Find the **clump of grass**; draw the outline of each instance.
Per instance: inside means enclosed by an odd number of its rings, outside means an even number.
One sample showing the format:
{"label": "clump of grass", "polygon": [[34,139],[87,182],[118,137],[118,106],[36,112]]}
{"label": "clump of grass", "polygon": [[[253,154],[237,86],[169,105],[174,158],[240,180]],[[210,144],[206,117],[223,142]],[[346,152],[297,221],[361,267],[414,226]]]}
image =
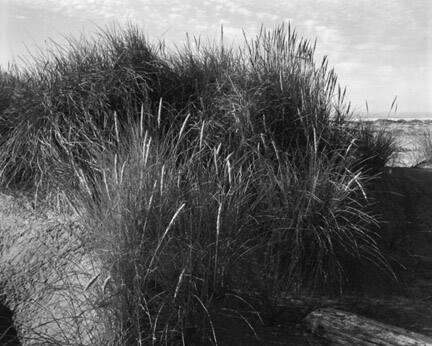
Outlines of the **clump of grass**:
{"label": "clump of grass", "polygon": [[[3,184],[26,186],[55,183],[57,175],[71,175],[73,168],[67,158],[74,157],[74,162],[88,175],[92,174],[93,146],[115,145],[115,126],[121,134],[123,124],[138,117],[141,112],[150,115],[163,113],[165,117],[156,116],[146,117],[146,130],[153,135],[160,130],[159,136],[174,124],[180,128],[186,116],[190,115],[190,127],[204,119],[215,144],[223,142],[233,147],[255,145],[261,133],[270,133],[277,144],[286,149],[300,145],[304,146],[314,127],[317,132],[327,131],[325,145],[330,149],[339,145],[340,133],[335,126],[328,126],[329,122],[342,122],[342,111],[343,96],[337,95],[338,110],[332,108],[332,101],[336,88],[336,77],[325,60],[316,68],[313,59],[314,47],[307,41],[302,39],[289,27],[283,26],[271,33],[263,28],[255,41],[248,42],[243,50],[238,51],[218,46],[202,46],[198,40],[176,54],[167,54],[161,45],[151,45],[145,40],[144,35],[134,28],[102,32],[97,40],[69,41],[69,48],[52,50],[44,56],[36,57],[33,65],[16,76],[21,81],[9,106],[1,115],[0,122],[2,130],[0,163]],[[192,136],[197,136],[200,130],[197,126]],[[62,165],[52,164],[53,158]]]}
{"label": "clump of grass", "polygon": [[53,160],[65,163],[71,155],[87,175],[91,173],[91,151],[94,144],[107,146],[115,139],[114,128],[116,121],[121,125],[127,118],[139,113],[139,106],[151,107],[151,102],[147,102],[153,79],[158,79],[158,69],[163,70],[163,63],[156,53],[157,49],[146,43],[144,36],[131,28],[123,33],[102,33],[93,43],[86,40],[70,40],[68,48],[54,47],[44,55],[34,58],[34,62],[26,69],[17,72],[15,76],[19,81],[9,105],[1,114],[0,120],[2,133],[0,145],[4,148],[3,154],[0,158],[3,184],[31,186],[41,182],[48,184],[53,182],[52,176],[68,174],[72,171],[51,164]]}
{"label": "clump of grass", "polygon": [[120,344],[131,343],[206,343],[215,344],[233,337],[223,324],[228,320],[254,332],[261,322],[256,295],[272,303],[281,294],[294,288],[315,289],[317,284],[332,287],[343,284],[346,259],[364,260],[386,267],[386,263],[379,251],[370,227],[375,221],[367,212],[362,185],[365,178],[361,172],[351,172],[345,168],[350,165],[349,151],[336,154],[331,158],[321,156],[314,146],[308,149],[316,152],[313,160],[297,158],[304,166],[295,166],[289,156],[272,146],[278,161],[272,161],[257,148],[241,159],[221,155],[221,147],[211,147],[197,139],[189,149],[188,159],[178,162],[178,150],[189,135],[185,132],[158,141],[135,126],[117,153],[100,153],[98,165],[102,178],[95,182],[82,181],[84,196],[78,197],[78,209],[83,207],[93,248],[111,282],[107,289],[109,310],[106,329],[114,332],[109,338]]}
{"label": "clump of grass", "polygon": [[277,285],[276,292],[282,292],[294,288],[315,290],[317,285],[329,289],[343,289],[349,273],[348,261],[369,262],[386,271],[389,267],[379,250],[374,229],[377,222],[368,209],[369,202],[366,193],[366,185],[372,179],[359,169],[355,170],[357,164],[350,152],[356,150],[354,146],[335,152],[330,156],[323,155],[316,149],[321,138],[317,138],[317,143],[309,149],[309,156],[300,151],[296,154],[300,156],[296,164],[285,153],[280,153],[278,165],[267,169],[265,176],[261,177],[260,184],[263,207],[260,211],[266,227],[266,254],[269,267],[267,272],[273,276],[268,277],[268,282]]}
{"label": "clump of grass", "polygon": [[363,167],[363,169],[369,170],[369,174],[380,173],[384,167],[394,159],[398,149],[394,135],[390,132],[383,129],[373,129],[370,125],[364,124],[358,124],[354,129],[354,135],[356,143],[357,158],[359,167]]}
{"label": "clump of grass", "polygon": [[11,102],[13,92],[16,87],[17,83],[17,78],[11,73],[9,73],[0,69],[0,113],[1,113],[6,109],[8,108]]}
{"label": "clump of grass", "polygon": [[364,187],[373,175],[368,167],[381,168],[391,154],[391,141],[366,131],[354,131],[345,123],[350,114],[334,72],[325,59],[318,66],[313,59],[315,46],[284,25],[272,31],[262,30],[254,40],[247,40],[241,50],[215,45],[203,46],[198,39],[176,52],[168,54],[161,45],[151,46],[135,28],[102,33],[96,41],[71,41],[68,50],[53,52],[16,77],[23,81],[8,108],[0,114],[0,163],[3,184],[20,184],[45,189],[53,186],[64,190],[73,204],[83,215],[88,231],[89,250],[95,255],[108,279],[105,283],[106,330],[114,332],[108,338],[119,344],[144,343],[222,344],[225,334],[224,321],[235,321],[255,333],[259,319],[251,305],[260,305],[258,297],[272,302],[289,289],[342,288],[351,260],[372,263],[387,270],[387,265],[376,244],[375,221],[368,209],[368,197]]}
{"label": "clump of grass", "polygon": [[[237,296],[238,280],[246,280],[241,270],[256,244],[254,231],[248,228],[252,221],[248,208],[254,198],[250,191],[252,176],[240,170],[236,163],[218,153],[216,148],[200,147],[196,141],[187,160],[177,163],[178,145],[186,134],[179,134],[178,138],[173,136],[158,143],[146,133],[134,133],[122,145],[121,149],[114,155],[101,153],[100,166],[103,178],[95,185],[99,198],[95,201],[93,192],[80,200],[81,206],[84,200],[93,247],[112,281],[107,289],[112,295],[109,299],[111,310],[106,322],[112,331],[114,344],[171,344],[180,343],[217,344],[220,325],[218,321],[231,317],[241,321],[244,316],[229,307],[227,300],[237,300],[237,304],[251,310],[243,297]],[[212,159],[208,162],[202,153],[210,149]],[[249,322],[245,319],[242,323],[247,327]]]}

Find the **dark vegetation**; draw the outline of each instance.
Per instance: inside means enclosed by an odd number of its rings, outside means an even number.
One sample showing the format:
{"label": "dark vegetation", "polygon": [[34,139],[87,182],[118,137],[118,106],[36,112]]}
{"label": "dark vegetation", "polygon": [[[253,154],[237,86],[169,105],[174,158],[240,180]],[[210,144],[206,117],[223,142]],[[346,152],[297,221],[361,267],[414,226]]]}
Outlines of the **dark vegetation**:
{"label": "dark vegetation", "polygon": [[7,306],[0,302],[0,344],[10,346],[20,346],[21,344],[18,339],[17,332],[13,324],[13,313]]}
{"label": "dark vegetation", "polygon": [[271,32],[263,28],[256,39],[246,40],[240,49],[214,44],[203,45],[197,38],[176,52],[168,52],[163,44],[149,44],[139,30],[133,27],[102,32],[94,40],[71,40],[67,48],[56,47],[24,69],[3,72],[0,81],[0,178],[3,186],[28,190],[44,195],[61,190],[84,217],[89,250],[98,257],[111,281],[106,306],[107,339],[114,344],[227,344],[226,321],[233,321],[254,331],[264,322],[257,315],[265,310],[270,314],[280,297],[290,292],[340,292],[360,269],[370,270],[371,264],[390,275],[392,271],[377,244],[378,227],[367,188],[393,154],[393,142],[389,135],[347,125],[351,113],[335,74],[326,61],[314,62],[314,45],[298,36],[290,27],[282,25]]}

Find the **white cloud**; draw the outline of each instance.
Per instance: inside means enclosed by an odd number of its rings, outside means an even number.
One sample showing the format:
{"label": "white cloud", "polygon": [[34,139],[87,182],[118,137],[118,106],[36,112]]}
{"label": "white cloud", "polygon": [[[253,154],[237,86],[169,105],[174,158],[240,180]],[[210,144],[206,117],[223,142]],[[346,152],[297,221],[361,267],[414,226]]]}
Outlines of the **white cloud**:
{"label": "white cloud", "polygon": [[300,25],[304,26],[306,30],[310,32],[314,32],[317,25],[317,22],[315,20],[311,19],[307,19],[299,23]]}
{"label": "white cloud", "polygon": [[376,49],[377,45],[375,42],[364,42],[366,43],[362,43],[354,45],[354,48],[357,50],[366,51]]}
{"label": "white cloud", "polygon": [[362,63],[354,61],[346,61],[342,62],[338,62],[336,67],[338,72],[342,72],[347,74],[351,74],[356,72],[360,70],[360,69],[365,67],[364,66]]}
{"label": "white cloud", "polygon": [[391,51],[395,51],[397,49],[397,45],[391,44],[383,44],[385,45],[381,45],[380,48],[382,51],[386,51],[390,52]]}
{"label": "white cloud", "polygon": [[125,21],[133,18],[136,13],[136,11],[132,5],[126,1],[118,0],[15,0],[17,4],[21,4],[33,8],[40,8],[51,11],[58,12],[71,16],[79,16],[86,17],[86,16],[111,18],[114,17],[120,21]]}
{"label": "white cloud", "polygon": [[279,15],[275,14],[267,13],[263,12],[259,12],[255,15],[261,20],[269,20],[275,22],[279,20],[280,19]]}
{"label": "white cloud", "polygon": [[390,76],[394,70],[393,66],[389,65],[381,65],[383,66],[379,66],[377,70],[378,70],[378,72],[382,77],[386,78]]}
{"label": "white cloud", "polygon": [[318,34],[322,44],[328,45],[330,46],[334,46],[343,44],[343,37],[339,30],[336,29],[325,25],[317,25],[316,28]]}

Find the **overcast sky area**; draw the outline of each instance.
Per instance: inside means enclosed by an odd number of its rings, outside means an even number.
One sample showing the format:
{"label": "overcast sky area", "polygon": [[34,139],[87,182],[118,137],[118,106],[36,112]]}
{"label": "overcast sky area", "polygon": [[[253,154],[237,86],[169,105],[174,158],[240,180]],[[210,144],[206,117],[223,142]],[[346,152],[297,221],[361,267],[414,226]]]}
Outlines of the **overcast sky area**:
{"label": "overcast sky area", "polygon": [[122,24],[130,22],[139,24],[152,42],[163,38],[169,44],[183,42],[186,32],[217,40],[223,23],[225,38],[241,40],[243,28],[250,38],[256,34],[262,24],[270,28],[283,22],[290,22],[303,37],[317,40],[317,57],[326,55],[338,74],[341,85],[347,87],[349,98],[357,111],[365,112],[365,100],[371,113],[388,111],[394,97],[398,97],[398,112],[432,112],[432,0],[217,0],[0,0],[0,65],[5,68],[8,62],[19,62],[17,57],[25,55],[27,51],[36,52],[36,47],[43,47],[45,41],[51,38],[61,43],[65,35],[78,36],[83,32],[89,35],[95,31],[97,26],[104,27],[114,22]]}

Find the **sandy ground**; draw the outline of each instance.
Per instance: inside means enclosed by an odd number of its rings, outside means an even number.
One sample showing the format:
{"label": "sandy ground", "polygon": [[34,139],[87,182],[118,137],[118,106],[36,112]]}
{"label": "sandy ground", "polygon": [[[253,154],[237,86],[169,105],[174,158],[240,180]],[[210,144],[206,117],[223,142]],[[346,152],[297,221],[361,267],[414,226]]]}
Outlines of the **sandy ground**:
{"label": "sandy ground", "polygon": [[93,323],[96,312],[93,308],[96,295],[91,289],[85,290],[85,286],[98,271],[92,259],[87,256],[80,240],[81,228],[75,217],[57,214],[43,208],[33,209],[30,199],[22,196],[0,193],[0,280],[6,299],[5,303],[15,312],[15,324],[24,345],[67,345],[67,340],[76,339],[76,345],[90,345],[96,333]]}

